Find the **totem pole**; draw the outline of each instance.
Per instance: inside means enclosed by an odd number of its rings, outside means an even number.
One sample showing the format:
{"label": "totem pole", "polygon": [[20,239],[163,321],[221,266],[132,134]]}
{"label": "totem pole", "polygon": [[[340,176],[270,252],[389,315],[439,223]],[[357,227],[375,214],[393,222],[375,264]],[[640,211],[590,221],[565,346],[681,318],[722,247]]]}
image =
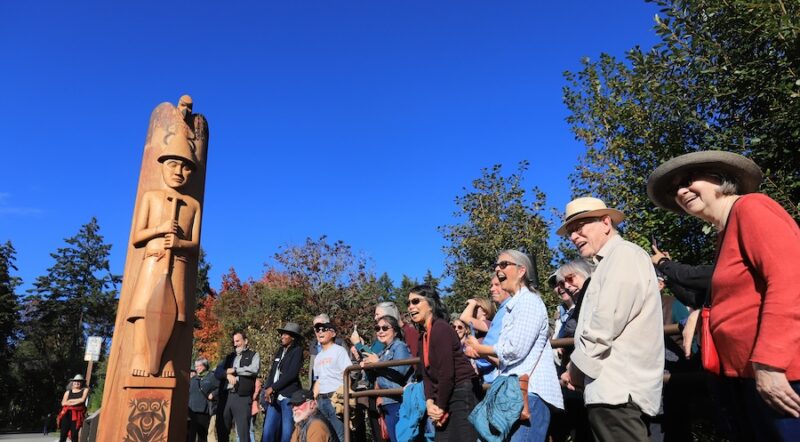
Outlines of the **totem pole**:
{"label": "totem pole", "polygon": [[152,114],[145,144],[122,287],[104,388],[102,407],[97,436],[97,441],[152,442],[186,441],[189,372],[191,355],[197,269],[207,157],[208,130],[205,118],[192,112],[192,98],[184,94],[176,107],[169,103],[159,104]]}

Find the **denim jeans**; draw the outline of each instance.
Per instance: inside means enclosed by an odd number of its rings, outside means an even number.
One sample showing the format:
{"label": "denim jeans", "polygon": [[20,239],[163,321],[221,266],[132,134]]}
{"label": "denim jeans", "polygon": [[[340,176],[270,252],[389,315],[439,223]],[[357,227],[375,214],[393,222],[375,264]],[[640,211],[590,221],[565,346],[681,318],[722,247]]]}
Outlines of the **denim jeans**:
{"label": "denim jeans", "polygon": [[525,422],[518,421],[512,429],[510,442],[543,442],[547,440],[548,429],[551,416],[549,406],[536,394],[528,393],[527,398],[529,406],[530,416],[529,420]]}
{"label": "denim jeans", "polygon": [[340,442],[344,442],[344,427],[342,421],[338,419],[333,405],[329,398],[321,396],[317,397],[317,404],[319,412],[327,419],[336,433],[337,437]]}
{"label": "denim jeans", "polygon": [[382,406],[385,413],[384,417],[387,428],[390,438],[390,442],[397,442],[396,434],[395,429],[397,423],[399,419],[399,415],[400,403],[396,403],[387,404]]}
{"label": "denim jeans", "polygon": [[292,415],[292,411],[289,402],[289,397],[275,402],[271,403],[265,411],[265,416],[261,441],[264,442],[289,442],[294,429],[294,423]]}

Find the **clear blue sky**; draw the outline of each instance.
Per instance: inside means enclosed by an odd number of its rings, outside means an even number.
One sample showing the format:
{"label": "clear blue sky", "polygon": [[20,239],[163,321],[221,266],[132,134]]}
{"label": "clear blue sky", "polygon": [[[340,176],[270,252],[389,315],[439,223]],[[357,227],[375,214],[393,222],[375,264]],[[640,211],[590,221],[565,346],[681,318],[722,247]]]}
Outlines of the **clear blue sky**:
{"label": "clear blue sky", "polygon": [[633,45],[652,46],[654,5],[634,0],[584,1],[294,1],[215,2],[0,1],[0,151],[3,165],[0,180],[0,241],[11,240],[18,252],[17,266],[26,288],[53,263],[49,255],[95,215],[107,242],[112,243],[112,271],[122,274],[145,134],[153,107],[187,93],[194,97],[195,111],[206,115],[211,132],[202,242],[212,266],[212,285],[218,288],[221,274],[234,266],[242,277],[258,277],[279,246],[324,234],[346,242],[372,259],[376,273],[388,272],[397,284],[403,273],[420,278],[428,268],[438,275],[444,269],[443,240],[436,226],[453,223],[454,198],[485,168],[500,162],[510,171],[524,158],[531,162],[525,185],[542,187],[551,206],[562,209],[569,198],[568,178],[583,148],[569,131],[562,99],[563,71],[577,69],[582,56],[596,57],[603,51],[620,56]]}

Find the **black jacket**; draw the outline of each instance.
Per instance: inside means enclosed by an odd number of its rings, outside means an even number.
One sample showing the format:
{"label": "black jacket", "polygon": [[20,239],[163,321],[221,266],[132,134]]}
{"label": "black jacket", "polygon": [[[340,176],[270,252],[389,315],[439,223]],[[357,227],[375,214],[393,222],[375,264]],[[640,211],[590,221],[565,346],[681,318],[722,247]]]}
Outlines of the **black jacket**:
{"label": "black jacket", "polygon": [[212,373],[208,372],[202,376],[196,375],[189,380],[189,409],[196,413],[214,414],[214,404],[208,400],[209,394],[215,393],[220,383]]}
{"label": "black jacket", "polygon": [[700,265],[696,266],[683,264],[666,259],[662,259],[656,266],[666,277],[665,282],[666,286],[672,291],[676,298],[686,305],[695,308],[701,308],[705,300],[706,293],[711,283],[711,279],[714,269],[713,265]]}
{"label": "black jacket", "polygon": [[[275,396],[282,395],[289,398],[293,393],[301,388],[300,377],[300,371],[302,366],[303,350],[298,344],[294,343],[286,350],[286,354],[281,358],[284,348],[280,347],[275,353],[268,376],[263,387],[262,391],[266,391],[266,389],[271,387]],[[278,370],[280,373],[277,380],[273,381]]]}

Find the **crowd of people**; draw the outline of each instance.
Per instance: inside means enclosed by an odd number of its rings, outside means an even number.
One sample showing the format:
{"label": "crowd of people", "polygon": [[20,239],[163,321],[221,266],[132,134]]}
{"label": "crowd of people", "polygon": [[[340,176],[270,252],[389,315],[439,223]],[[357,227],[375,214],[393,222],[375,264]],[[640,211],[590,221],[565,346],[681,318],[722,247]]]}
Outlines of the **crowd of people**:
{"label": "crowd of people", "polygon": [[[709,221],[718,231],[717,256],[713,264],[691,266],[675,262],[654,243],[651,254],[621,236],[618,226],[626,216],[597,198],[581,197],[567,203],[564,220],[557,233],[569,239],[581,257],[563,265],[547,280],[562,302],[556,315],[549,314],[533,281],[534,270],[529,256],[517,250],[501,250],[494,265],[489,295],[472,298],[463,311],[450,315],[435,287],[420,284],[407,293],[407,318],[392,302],[375,305],[374,339],[370,344],[356,329],[347,338],[324,312],[313,319],[314,340],[309,345],[309,388],[304,388],[301,370],[304,360],[301,325],[290,321],[280,328],[280,347],[267,365],[249,346],[245,333],[232,334],[233,351],[211,372],[207,359],[198,359],[190,386],[190,440],[207,440],[211,417],[216,415],[216,436],[224,442],[234,428],[239,441],[251,440],[252,416],[264,410],[262,442],[342,441],[347,428],[353,440],[411,441],[425,439],[440,441],[502,441],[589,440],[608,441],[687,440],[688,434],[685,399],[690,393],[664,378],[678,379],[696,361],[708,375],[703,381],[719,433],[732,440],[800,440],[800,359],[796,348],[800,340],[800,292],[792,282],[791,269],[800,257],[800,230],[792,217],[776,202],[757,192],[763,173],[750,159],[729,152],[707,151],[679,156],[659,166],[648,178],[648,195],[658,207]],[[367,403],[351,407],[353,420],[343,422],[344,370],[356,363],[364,388],[379,390]],[[664,326],[679,323],[683,336],[665,336]],[[574,346],[550,347],[553,338],[573,338]],[[391,364],[417,356],[417,364]],[[665,286],[674,296],[663,296]]]}

